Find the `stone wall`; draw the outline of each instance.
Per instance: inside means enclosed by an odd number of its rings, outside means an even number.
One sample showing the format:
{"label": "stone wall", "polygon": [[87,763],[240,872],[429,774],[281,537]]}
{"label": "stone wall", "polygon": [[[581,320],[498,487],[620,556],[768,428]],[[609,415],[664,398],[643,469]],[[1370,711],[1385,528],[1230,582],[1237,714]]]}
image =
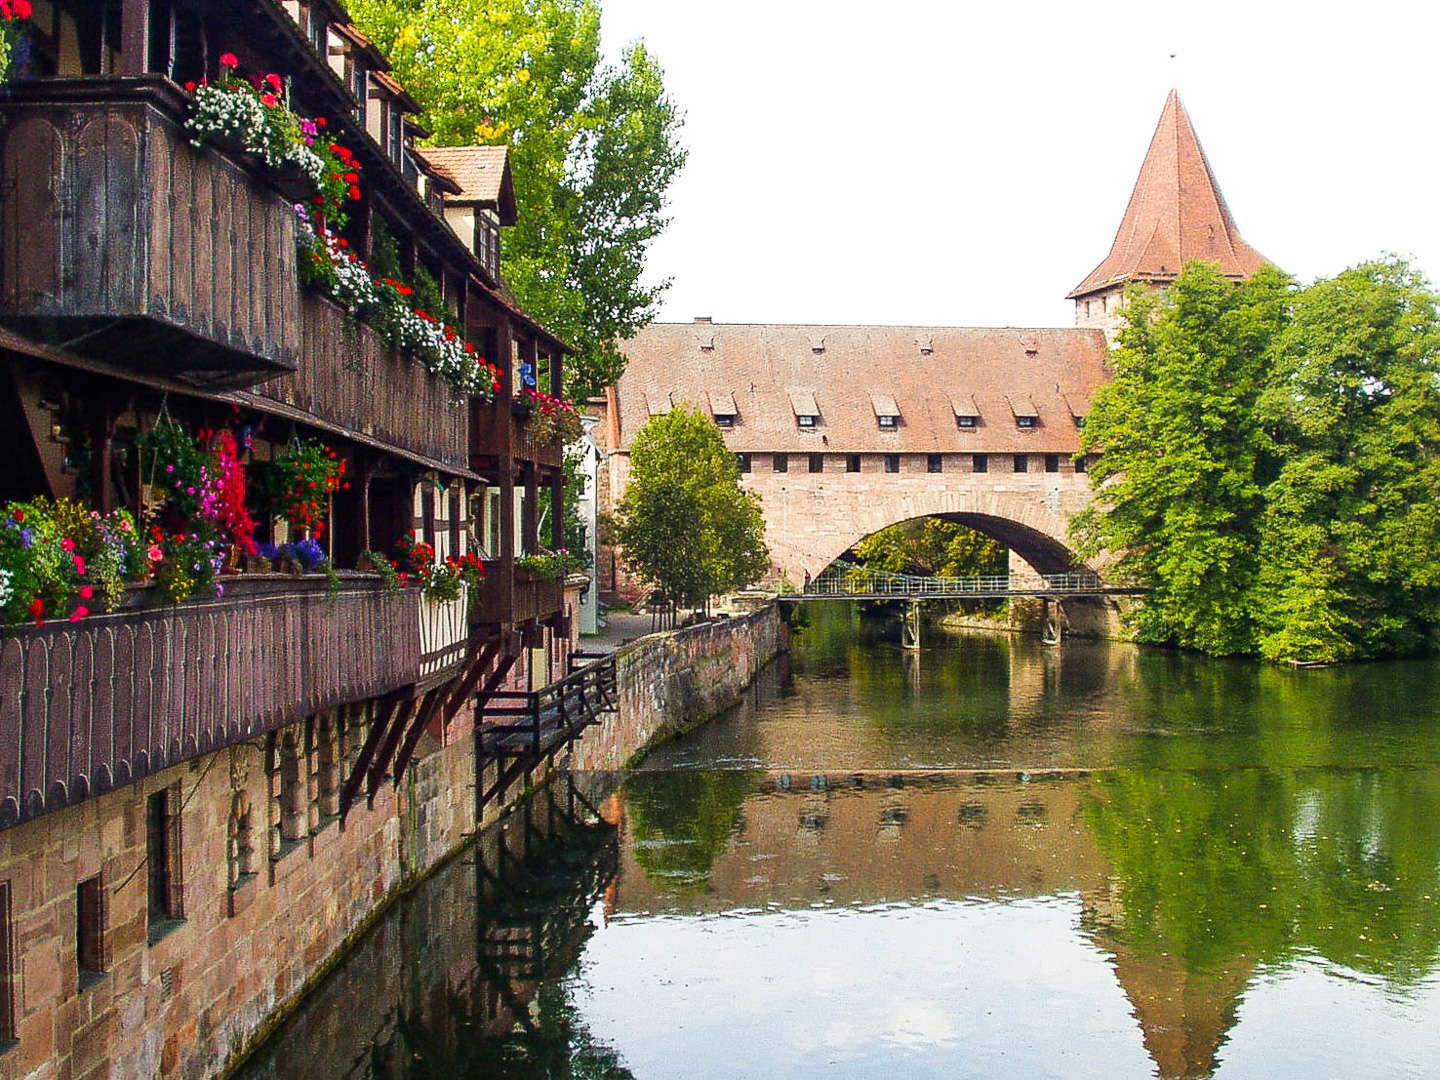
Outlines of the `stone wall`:
{"label": "stone wall", "polygon": [[570,764],[576,770],[619,769],[654,742],[687,730],[739,701],[756,674],[778,653],[788,648],[788,631],[774,602],[751,614],[701,624],[676,631],[650,635],[622,648],[616,656],[621,710],[590,730],[572,750]]}
{"label": "stone wall", "polygon": [[[0,833],[0,886],[8,887],[9,954],[17,1041],[0,1051],[0,1078],[210,1077],[254,1041],[399,890],[453,851],[474,828],[474,764],[469,715],[461,715],[443,739],[426,735],[419,756],[398,789],[387,780],[371,807],[361,796],[342,825],[335,814],[335,759],[315,752],[317,726],[336,740],[340,763],[357,749],[339,733],[361,734],[345,714],[311,718],[273,736],[200,757],[131,785]],[[151,913],[152,794],[169,791],[179,820],[174,885],[179,917],[162,920]],[[99,970],[82,970],[77,921],[80,885],[100,879]],[[300,749],[298,799],[284,804],[276,746],[289,737]],[[291,837],[281,838],[282,815],[288,818]]]}

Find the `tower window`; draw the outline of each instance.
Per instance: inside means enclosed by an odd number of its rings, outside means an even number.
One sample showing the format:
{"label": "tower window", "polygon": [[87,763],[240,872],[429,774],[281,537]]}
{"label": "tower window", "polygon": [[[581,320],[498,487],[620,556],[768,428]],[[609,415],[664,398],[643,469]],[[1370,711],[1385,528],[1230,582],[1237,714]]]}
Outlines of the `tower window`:
{"label": "tower window", "polygon": [[773,455],[772,462],[772,471],[776,473],[784,473],[788,472],[788,457],[786,454],[778,453]]}
{"label": "tower window", "polygon": [[884,467],[886,473],[898,473],[900,470],[900,455],[896,454],[885,454]]}
{"label": "tower window", "polygon": [[985,454],[974,454],[972,457],[972,472],[977,473],[984,473],[988,472],[988,456]]}
{"label": "tower window", "polygon": [[808,471],[811,473],[823,473],[824,469],[824,458],[822,454],[808,454]]}
{"label": "tower window", "polygon": [[846,461],[846,471],[849,473],[857,473],[861,472],[861,455],[857,454],[848,454]]}
{"label": "tower window", "polygon": [[174,922],[182,918],[182,889],[180,855],[180,792],[177,784],[151,793],[147,801],[147,858],[148,892],[147,923],[149,939],[153,943],[172,927]]}
{"label": "tower window", "polygon": [[943,456],[940,454],[929,454],[927,457],[927,473],[943,473]]}
{"label": "tower window", "polygon": [[1059,454],[1047,454],[1045,457],[1045,471],[1048,473],[1059,473]]}

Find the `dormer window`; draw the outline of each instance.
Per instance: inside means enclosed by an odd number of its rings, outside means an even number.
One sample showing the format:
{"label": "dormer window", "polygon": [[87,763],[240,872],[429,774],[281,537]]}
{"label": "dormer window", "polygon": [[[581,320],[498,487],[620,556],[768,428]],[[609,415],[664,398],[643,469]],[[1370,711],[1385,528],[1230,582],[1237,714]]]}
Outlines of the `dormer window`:
{"label": "dormer window", "polygon": [[1034,416],[1022,416],[1016,416],[1017,427],[1021,429],[1032,429],[1037,426],[1038,418]]}
{"label": "dormer window", "polygon": [[952,394],[950,398],[957,428],[967,430],[978,428],[980,419],[980,411],[972,395]]}
{"label": "dormer window", "polygon": [[716,414],[714,419],[717,426],[724,429],[729,429],[734,427],[735,419],[734,415]]}
{"label": "dormer window", "polygon": [[1016,394],[1007,397],[1018,429],[1025,430],[1039,428],[1039,418],[1038,411],[1028,395]]}
{"label": "dormer window", "polygon": [[711,413],[717,426],[721,428],[733,428],[738,413],[732,392],[717,390],[710,390],[707,395],[709,400]]}
{"label": "dormer window", "polygon": [[879,394],[871,394],[872,407],[877,419],[878,427],[883,430],[895,430],[899,425],[902,413],[892,396]]}
{"label": "dormer window", "polygon": [[312,46],[321,57],[328,57],[328,22],[318,7],[311,7],[309,13],[309,38]]}
{"label": "dormer window", "polygon": [[798,427],[812,429],[818,426],[821,413],[813,391],[791,390],[789,396],[792,409]]}
{"label": "dormer window", "polygon": [[956,424],[959,429],[973,429],[978,427],[979,416],[956,414]]}
{"label": "dormer window", "polygon": [[430,166],[441,170],[454,184],[454,190],[449,190],[445,202],[444,219],[471,251],[492,282],[498,281],[501,253],[501,227],[516,224],[516,207],[506,148],[502,146],[465,146],[416,150]]}

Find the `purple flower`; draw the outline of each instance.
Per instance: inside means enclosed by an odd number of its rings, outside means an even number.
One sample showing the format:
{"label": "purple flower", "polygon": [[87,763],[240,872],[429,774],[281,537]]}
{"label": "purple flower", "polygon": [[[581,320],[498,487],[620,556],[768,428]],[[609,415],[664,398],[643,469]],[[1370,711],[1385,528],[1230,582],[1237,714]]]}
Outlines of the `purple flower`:
{"label": "purple flower", "polygon": [[20,529],[20,541],[23,548],[28,549],[33,545],[33,529],[25,527]]}
{"label": "purple flower", "polygon": [[215,589],[216,597],[219,598],[223,597],[224,593],[224,589],[223,585],[217,582],[215,585]]}

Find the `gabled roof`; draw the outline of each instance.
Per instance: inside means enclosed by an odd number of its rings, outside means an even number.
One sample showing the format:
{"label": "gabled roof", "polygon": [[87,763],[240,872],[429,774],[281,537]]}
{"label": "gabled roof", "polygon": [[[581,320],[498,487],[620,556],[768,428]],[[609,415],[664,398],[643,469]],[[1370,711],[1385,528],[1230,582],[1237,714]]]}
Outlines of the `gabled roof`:
{"label": "gabled roof", "polygon": [[402,85],[386,72],[380,71],[372,71],[371,76],[375,83],[388,93],[404,112],[415,113],[421,112],[420,106]]}
{"label": "gabled roof", "polygon": [[517,219],[516,202],[506,146],[479,145],[470,146],[425,148],[418,151],[431,163],[444,169],[461,186],[460,194],[447,200],[452,205],[472,205],[497,210],[502,225],[514,225]]}
{"label": "gabled roof", "polygon": [[723,416],[733,417],[738,415],[733,393],[729,391],[723,391],[711,389],[708,393],[711,414],[718,417]]}
{"label": "gabled roof", "polygon": [[1125,281],[1144,280],[1163,282],[1173,280],[1188,261],[1203,260],[1218,264],[1223,275],[1239,280],[1253,275],[1266,260],[1242,239],[1177,92],[1170,91],[1109,256],[1068,295],[1072,300]]}
{"label": "gabled roof", "polygon": [[[731,391],[743,423],[721,430],[727,447],[734,452],[928,453],[943,452],[1076,453],[1080,434],[1070,416],[1105,380],[1106,341],[1101,330],[812,325],[652,323],[622,344],[629,364],[615,388],[619,450],[627,450],[649,416],[650,395],[666,391],[672,403],[690,402],[704,413],[717,386]],[[1023,397],[1041,421],[1034,429],[1018,430],[1009,399]],[[892,399],[904,423],[882,430],[876,422],[876,398]],[[713,352],[701,352],[694,338],[697,330],[715,334]],[[978,430],[958,428],[956,414],[982,417]],[[934,351],[922,360],[917,356],[916,336],[929,337]],[[819,416],[815,427],[800,427],[795,416]],[[810,342],[823,333],[825,352],[816,356]]]}
{"label": "gabled roof", "polygon": [[872,392],[870,396],[874,414],[878,417],[899,417],[903,414],[892,395]]}
{"label": "gabled roof", "polygon": [[386,72],[392,69],[387,59],[367,37],[351,24],[341,22],[332,24],[331,29],[341,37],[349,40],[366,62],[363,66],[370,70]]}

